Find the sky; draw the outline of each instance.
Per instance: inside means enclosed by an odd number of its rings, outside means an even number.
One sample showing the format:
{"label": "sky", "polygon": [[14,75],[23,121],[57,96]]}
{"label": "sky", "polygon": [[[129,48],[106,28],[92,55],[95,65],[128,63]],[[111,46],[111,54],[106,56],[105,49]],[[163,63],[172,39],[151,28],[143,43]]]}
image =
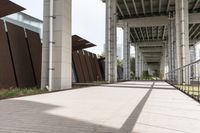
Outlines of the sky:
{"label": "sky", "polygon": [[[105,42],[105,4],[100,0],[72,0],[72,32],[73,36],[75,34],[80,36],[97,45],[97,47],[89,49],[89,51],[99,54],[103,54],[103,49]],[[26,8],[24,12],[30,15],[40,19],[43,20],[43,0],[34,0],[34,2],[29,0],[10,0]],[[119,47],[123,44],[123,33],[122,29],[118,28],[118,34],[117,36]]]}

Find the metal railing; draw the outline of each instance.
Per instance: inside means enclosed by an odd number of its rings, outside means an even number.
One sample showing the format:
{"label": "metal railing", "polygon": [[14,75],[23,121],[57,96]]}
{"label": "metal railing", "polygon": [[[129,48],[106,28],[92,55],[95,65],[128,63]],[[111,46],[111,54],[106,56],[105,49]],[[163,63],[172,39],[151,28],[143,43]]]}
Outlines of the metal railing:
{"label": "metal railing", "polygon": [[167,73],[166,76],[166,81],[180,90],[191,97],[199,102],[200,102],[200,60],[195,61],[185,66],[179,68]]}

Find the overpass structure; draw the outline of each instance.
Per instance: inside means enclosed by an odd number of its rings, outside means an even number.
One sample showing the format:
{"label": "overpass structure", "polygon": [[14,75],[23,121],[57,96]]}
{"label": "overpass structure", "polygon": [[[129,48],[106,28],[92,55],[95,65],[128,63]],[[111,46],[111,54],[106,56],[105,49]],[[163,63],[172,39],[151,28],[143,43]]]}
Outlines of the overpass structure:
{"label": "overpass structure", "polygon": [[[124,69],[124,80],[130,80],[130,47],[131,45],[135,46],[136,54],[136,77],[141,77],[144,70],[148,70],[152,71],[158,70],[163,74],[190,63],[190,47],[200,39],[200,0],[103,0],[106,5],[106,70],[105,74],[106,80],[110,83],[117,82],[117,43],[116,38],[117,34],[116,27],[122,27],[124,31],[124,61],[123,65]],[[42,87],[48,86],[50,91],[53,88],[58,89],[71,88],[71,8],[72,0],[44,0],[44,37],[42,71]],[[179,81],[180,83],[183,78],[189,77],[185,71],[178,73]],[[171,74],[169,78],[174,78]]]}
{"label": "overpass structure", "polygon": [[[121,26],[124,30],[124,74],[124,79],[130,79],[130,55],[129,51],[130,44],[135,46],[136,52],[136,77],[141,77],[144,70],[148,70],[155,71],[155,70],[160,71],[160,73],[164,74],[175,69],[186,65],[190,63],[190,46],[199,40],[200,36],[200,30],[199,32],[200,24],[200,16],[199,12],[200,6],[200,0],[110,0],[104,1],[106,5],[107,17],[107,26],[106,30],[107,34],[107,41],[106,43],[108,47],[107,58],[107,79],[112,82],[115,82],[116,80],[115,70],[116,62],[113,60],[116,54],[114,49],[116,45],[116,26]],[[178,75],[180,83],[181,81],[181,76],[185,76],[182,78],[187,78],[186,72],[180,72]],[[174,74],[170,76],[173,78]]]}

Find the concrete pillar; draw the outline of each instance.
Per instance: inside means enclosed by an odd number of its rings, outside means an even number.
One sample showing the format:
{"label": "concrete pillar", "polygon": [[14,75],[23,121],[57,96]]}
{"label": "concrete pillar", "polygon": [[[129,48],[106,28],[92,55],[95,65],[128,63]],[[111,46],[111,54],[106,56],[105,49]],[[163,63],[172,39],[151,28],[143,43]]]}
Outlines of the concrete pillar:
{"label": "concrete pillar", "polygon": [[164,79],[167,79],[167,75],[166,75],[169,71],[168,57],[168,47],[166,43],[164,45]]}
{"label": "concrete pillar", "polygon": [[[186,65],[190,63],[190,59],[189,42],[189,10],[188,8],[189,4],[188,0],[176,0],[176,42],[177,60],[177,68],[179,68]],[[186,81],[189,81],[190,77],[189,78],[188,72],[184,71],[179,71],[178,74],[178,83],[180,84]]]}
{"label": "concrete pillar", "polygon": [[127,23],[125,24],[124,25],[123,30],[124,36],[123,51],[123,79],[126,80],[130,80],[130,71],[131,73],[130,66],[130,28],[129,28]]}
{"label": "concrete pillar", "polygon": [[[49,7],[50,1],[48,0],[44,0],[44,29],[43,40],[44,38],[42,49],[42,80],[41,87],[44,88],[49,85],[48,84],[48,70],[52,71],[52,88],[48,91],[66,89],[71,88],[72,80],[72,63],[71,54],[72,56],[71,50],[72,52],[71,46],[72,48],[71,41],[71,10],[72,4],[71,0],[58,0],[54,1],[54,16],[50,16],[50,5]],[[54,17],[53,24],[53,42],[54,42],[52,50],[53,52],[52,64],[53,68],[48,68],[49,60],[49,21],[50,17]]]}
{"label": "concrete pillar", "polygon": [[138,66],[139,76],[141,79],[143,68],[143,66],[142,63],[143,65],[142,61],[143,63],[142,54],[139,48],[138,49],[138,54],[139,52],[138,57]]}
{"label": "concrete pillar", "polygon": [[106,69],[105,73],[106,79],[109,83],[113,83],[117,82],[117,47],[117,40],[116,38],[117,34],[116,25],[117,20],[116,5],[116,0],[106,0],[106,65]]}
{"label": "concrete pillar", "polygon": [[165,61],[166,63],[165,56],[166,56],[165,53],[166,55],[165,49],[166,49],[164,45],[163,47],[163,52],[160,63],[160,78],[162,78],[163,80],[165,73]]}
{"label": "concrete pillar", "polygon": [[140,77],[144,76],[143,75],[144,67],[144,58],[142,54],[143,53],[140,53],[141,59],[140,66],[141,64],[141,72]]}
{"label": "concrete pillar", "polygon": [[170,72],[169,75],[169,79],[171,80],[175,80],[175,73],[171,71],[174,71],[176,68],[176,38],[175,33],[176,35],[175,21],[174,14],[170,14],[169,18],[168,31],[168,56],[169,72]]}
{"label": "concrete pillar", "polygon": [[139,48],[137,44],[135,44],[135,77],[138,78],[139,76]]}

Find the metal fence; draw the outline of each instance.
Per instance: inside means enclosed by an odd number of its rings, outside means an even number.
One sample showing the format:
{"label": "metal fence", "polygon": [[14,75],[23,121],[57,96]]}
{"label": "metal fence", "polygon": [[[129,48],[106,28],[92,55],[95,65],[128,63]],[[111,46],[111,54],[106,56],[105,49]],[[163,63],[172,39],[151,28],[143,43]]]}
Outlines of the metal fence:
{"label": "metal fence", "polygon": [[199,102],[200,102],[200,60],[198,60],[185,66],[179,68],[167,73],[166,76],[166,78],[167,82],[174,86],[183,92]]}

